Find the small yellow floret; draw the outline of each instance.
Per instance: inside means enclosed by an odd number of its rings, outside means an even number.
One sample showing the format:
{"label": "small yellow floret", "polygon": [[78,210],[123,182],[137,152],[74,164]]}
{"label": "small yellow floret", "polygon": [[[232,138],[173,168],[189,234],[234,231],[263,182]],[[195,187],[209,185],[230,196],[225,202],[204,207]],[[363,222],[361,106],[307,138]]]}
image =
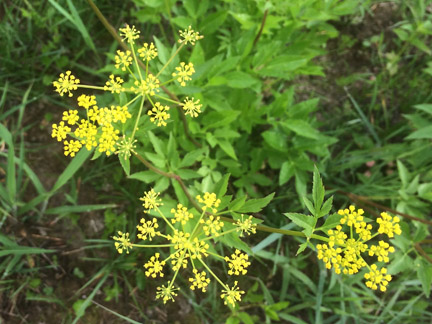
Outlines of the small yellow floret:
{"label": "small yellow floret", "polygon": [[245,293],[245,292],[241,290],[237,287],[238,281],[235,281],[233,287],[231,288],[228,286],[225,287],[227,288],[222,290],[221,298],[224,299],[224,303],[225,305],[230,304],[234,307],[236,303],[236,301],[241,301],[241,295]]}
{"label": "small yellow floret", "polygon": [[252,222],[253,218],[252,216],[247,217],[249,218],[244,219],[244,215],[242,213],[241,215],[241,219],[236,221],[235,225],[237,226],[236,230],[237,232],[241,232],[239,237],[243,237],[244,232],[245,233],[248,235],[252,234],[256,234],[256,229],[257,225]]}
{"label": "small yellow floret", "polygon": [[71,155],[69,156],[74,157],[77,152],[79,151],[82,146],[81,142],[76,140],[71,140],[69,141],[64,141],[64,152],[65,156]]}
{"label": "small yellow floret", "polygon": [[165,261],[159,261],[160,254],[156,253],[155,255],[150,258],[150,259],[144,266],[147,270],[146,272],[145,270],[145,274],[148,278],[150,276],[154,278],[156,278],[159,273],[160,278],[164,276],[163,272],[163,266],[165,265]]}
{"label": "small yellow floret", "polygon": [[64,121],[62,121],[58,124],[60,125],[54,124],[52,126],[52,137],[57,139],[57,141],[61,141],[64,140],[67,136],[67,135],[71,130],[71,128],[65,125]]}
{"label": "small yellow floret", "polygon": [[115,77],[115,76],[111,74],[109,77],[109,79],[104,86],[104,91],[109,91],[112,93],[119,93],[124,91],[124,88],[122,87],[122,83],[124,83],[124,81],[123,79],[119,77]]}
{"label": "small yellow floret", "polygon": [[63,114],[62,120],[66,121],[69,125],[75,125],[78,121],[79,120],[78,111],[76,110],[70,110],[68,111],[64,111]]}
{"label": "small yellow floret", "polygon": [[170,109],[169,106],[164,106],[159,103],[161,102],[156,102],[154,106],[151,110],[149,110],[147,114],[150,116],[150,121],[157,125],[158,127],[165,126],[167,125],[166,121],[170,116],[170,114],[166,112]]}
{"label": "small yellow floret", "polygon": [[71,74],[71,71],[66,71],[66,74],[62,73],[61,72],[60,76],[58,80],[53,82],[53,84],[56,89],[55,91],[59,93],[62,97],[66,92],[70,98],[74,95],[70,92],[73,90],[77,90],[77,86],[80,82],[81,81]]}
{"label": "small yellow floret", "polygon": [[126,250],[126,253],[129,254],[129,249],[132,249],[132,244],[130,243],[129,234],[130,233],[124,233],[120,231],[118,231],[118,233],[119,237],[114,236],[113,238],[116,242],[115,243],[115,247],[120,254],[124,253],[123,252],[123,250]]}
{"label": "small yellow floret", "polygon": [[154,217],[151,221],[149,220],[147,221],[143,218],[141,218],[140,223],[143,225],[137,225],[137,228],[140,233],[136,236],[140,239],[145,240],[148,238],[151,242],[153,237],[160,234],[160,232],[155,230],[159,227],[156,217],[155,219]]}
{"label": "small yellow floret", "polygon": [[80,96],[79,96],[77,100],[78,102],[78,106],[80,106],[86,109],[87,109],[91,106],[93,106],[97,105],[96,97],[94,95],[90,96],[84,95],[84,94]]}
{"label": "small yellow floret", "polygon": [[153,43],[150,43],[150,46],[148,43],[144,43],[142,48],[138,49],[139,56],[143,58],[143,60],[148,61],[149,61],[157,57],[158,53],[157,49]]}
{"label": "small yellow floret", "polygon": [[156,298],[157,299],[162,299],[165,305],[168,300],[174,301],[174,297],[178,295],[176,292],[180,288],[175,288],[169,281],[166,288],[164,285],[157,287]]}
{"label": "small yellow floret", "polygon": [[143,206],[146,210],[145,209],[144,213],[148,213],[150,210],[155,209],[159,206],[162,205],[161,200],[162,199],[158,199],[158,197],[160,193],[156,193],[153,188],[150,191],[146,192],[144,192],[144,196],[139,199],[144,202],[143,205]]}
{"label": "small yellow floret", "polygon": [[193,96],[190,100],[187,96],[184,102],[184,103],[179,104],[183,107],[183,110],[185,110],[185,115],[189,115],[192,117],[197,117],[200,112],[201,114],[201,110],[202,104],[199,104],[200,100],[198,98],[195,102]]}
{"label": "small yellow floret", "polygon": [[190,290],[194,290],[197,288],[202,290],[202,292],[206,292],[206,288],[210,282],[210,279],[206,277],[206,272],[204,271],[203,270],[200,274],[197,269],[193,269],[193,272],[195,276],[193,278],[189,278],[189,282],[191,282]]}
{"label": "small yellow floret", "polygon": [[173,208],[170,212],[174,214],[174,218],[172,219],[171,220],[174,225],[177,222],[182,223],[180,224],[184,225],[186,224],[188,220],[193,218],[193,214],[188,211],[187,207],[183,206],[182,204],[178,204],[177,206],[177,210]]}
{"label": "small yellow floret", "polygon": [[245,275],[247,272],[247,267],[251,264],[248,260],[248,255],[240,252],[242,251],[236,249],[234,254],[231,255],[231,257],[226,256],[224,259],[228,264],[229,268],[228,273],[230,275]]}
{"label": "small yellow floret", "polygon": [[365,274],[364,277],[367,281],[366,282],[366,286],[374,290],[377,290],[378,286],[383,293],[387,290],[387,286],[389,282],[392,278],[391,275],[387,275],[387,269],[385,268],[380,269],[382,270],[378,270],[376,265],[374,264],[370,266],[372,267],[370,272]]}
{"label": "small yellow floret", "polygon": [[140,31],[136,30],[134,24],[131,28],[127,23],[125,27],[126,28],[119,28],[120,34],[121,37],[129,43],[132,44],[136,43],[135,42],[134,40],[139,38]]}
{"label": "small yellow floret", "polygon": [[380,225],[378,231],[378,233],[383,234],[387,234],[390,238],[394,237],[394,234],[399,235],[402,233],[401,229],[399,224],[400,220],[397,216],[393,217],[386,213],[387,212],[382,212],[381,214],[381,218],[377,218],[377,223]]}
{"label": "small yellow floret", "polygon": [[192,63],[186,64],[184,63],[186,62],[181,62],[179,66],[175,68],[177,72],[173,72],[171,76],[175,77],[180,84],[182,86],[186,86],[186,81],[192,80],[191,75],[196,72],[195,71]]}
{"label": "small yellow floret", "polygon": [[180,36],[182,38],[177,41],[180,43],[182,43],[187,44],[188,42],[192,44],[193,45],[195,45],[195,42],[204,37],[205,36],[199,35],[199,32],[195,32],[190,25],[187,30],[186,28],[184,31],[179,30]]}
{"label": "small yellow floret", "polygon": [[119,67],[122,71],[126,71],[126,68],[130,65],[132,64],[132,60],[131,53],[128,49],[126,52],[120,51],[122,50],[117,50],[117,54],[115,57],[115,67],[119,69]]}
{"label": "small yellow floret", "polygon": [[211,193],[205,192],[203,199],[200,195],[196,196],[196,198],[200,203],[204,204],[203,208],[201,209],[206,210],[207,208],[211,208],[214,214],[215,213],[217,212],[217,209],[216,209],[219,205],[221,201],[219,198],[218,200],[215,193]]}

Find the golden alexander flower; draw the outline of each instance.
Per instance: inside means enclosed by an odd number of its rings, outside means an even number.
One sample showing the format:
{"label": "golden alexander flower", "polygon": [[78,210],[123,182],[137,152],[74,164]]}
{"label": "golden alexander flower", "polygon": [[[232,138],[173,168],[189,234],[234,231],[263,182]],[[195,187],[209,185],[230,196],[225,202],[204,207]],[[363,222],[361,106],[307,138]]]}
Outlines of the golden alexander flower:
{"label": "golden alexander flower", "polygon": [[186,28],[184,31],[179,30],[180,35],[181,39],[178,40],[179,43],[183,43],[185,44],[190,43],[195,46],[195,42],[203,38],[205,36],[199,35],[199,32],[195,32],[190,25],[187,30]]}
{"label": "golden alexander flower", "polygon": [[187,96],[185,100],[181,105],[185,111],[185,115],[189,115],[192,117],[197,117],[200,112],[201,114],[201,110],[202,104],[199,104],[200,100],[198,98],[195,102],[193,96],[190,100]]}
{"label": "golden alexander flower", "polygon": [[81,81],[71,74],[71,71],[66,71],[66,73],[61,73],[59,78],[58,80],[53,82],[54,87],[56,88],[56,92],[58,92],[62,97],[67,92],[69,97],[71,97],[74,95],[70,91],[77,90],[77,86],[80,82]]}
{"label": "golden alexander flower", "polygon": [[144,192],[144,196],[139,199],[144,202],[143,205],[146,210],[143,212],[148,213],[150,210],[155,209],[159,206],[162,205],[161,201],[158,197],[160,193],[156,193],[153,188],[150,191],[146,192]]}
{"label": "golden alexander flower", "polygon": [[170,114],[166,112],[170,109],[169,106],[164,106],[162,105],[158,102],[156,102],[154,106],[151,110],[149,110],[147,114],[150,116],[150,121],[157,125],[158,127],[167,125],[166,121],[170,116]]}
{"label": "golden alexander flower", "polygon": [[191,75],[196,72],[195,71],[192,63],[186,64],[184,63],[186,62],[181,62],[179,66],[174,69],[178,72],[173,72],[171,76],[175,77],[182,87],[186,86],[186,81],[192,80]]}
{"label": "golden alexander flower", "polygon": [[136,30],[135,26],[130,27],[127,23],[126,26],[124,28],[120,28],[120,36],[130,44],[134,45],[133,44],[135,43],[135,39],[138,39],[139,37],[140,31]]}
{"label": "golden alexander flower", "polygon": [[224,290],[222,290],[221,298],[224,299],[224,305],[231,304],[234,308],[236,301],[241,301],[241,295],[245,293],[245,292],[240,290],[238,286],[237,288],[238,281],[235,281],[233,286],[231,289],[228,285]]}
{"label": "golden alexander flower", "polygon": [[[395,234],[401,234],[398,217],[393,218],[386,213],[382,213],[380,218],[376,219],[379,227],[376,233],[372,234],[373,228],[372,224],[368,224],[364,221],[363,212],[360,208],[357,212],[354,206],[350,206],[349,209],[339,210],[338,213],[341,217],[340,222],[341,225],[337,225],[336,229],[332,229],[327,232],[329,237],[328,244],[317,244],[318,259],[322,259],[328,269],[334,268],[337,274],[343,273],[349,275],[357,274],[363,267],[368,267],[371,271],[365,275],[366,282],[366,286],[374,290],[380,287],[380,291],[385,291],[391,276],[386,274],[386,269],[377,270],[377,265],[373,264],[369,267],[362,255],[365,253],[370,256],[375,256],[378,262],[389,262],[389,253],[393,253],[396,250],[390,244],[382,240],[379,241],[378,245],[368,245],[371,239],[380,234],[387,234],[390,238]],[[349,237],[344,231],[344,225],[348,226]]]}
{"label": "golden alexander flower", "polygon": [[118,232],[119,237],[115,236],[113,238],[116,242],[115,241],[115,246],[118,252],[122,255],[123,251],[124,249],[128,255],[129,253],[129,249],[132,249],[132,244],[130,243],[129,234],[130,233],[124,233],[120,231],[118,231]]}
{"label": "golden alexander flower", "polygon": [[149,61],[157,57],[158,53],[158,52],[154,44],[150,42],[150,46],[148,43],[144,43],[142,48],[138,49],[139,56],[145,60],[145,61]]}

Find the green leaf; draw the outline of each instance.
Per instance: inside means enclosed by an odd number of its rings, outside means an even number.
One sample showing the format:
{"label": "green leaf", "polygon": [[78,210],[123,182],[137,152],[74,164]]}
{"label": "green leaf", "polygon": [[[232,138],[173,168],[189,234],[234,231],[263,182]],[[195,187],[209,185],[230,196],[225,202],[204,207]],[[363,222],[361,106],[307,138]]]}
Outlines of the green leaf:
{"label": "green leaf", "polygon": [[319,132],[308,123],[306,121],[297,119],[291,119],[284,122],[283,126],[287,128],[300,136],[313,139],[318,139],[320,134],[319,133]]}
{"label": "green leaf", "polygon": [[155,36],[153,36],[154,40],[155,40],[155,44],[157,48],[158,52],[158,57],[162,64],[166,64],[170,56],[169,51],[165,45]]}
{"label": "green leaf", "polygon": [[312,233],[316,222],[315,218],[312,216],[296,213],[285,213],[283,214],[287,217],[297,225],[305,230],[305,234],[309,237]]}
{"label": "green leaf", "polygon": [[227,85],[232,88],[250,88],[255,85],[259,83],[260,82],[249,74],[241,71],[234,71],[229,73],[224,76],[227,80]]}
{"label": "green leaf", "polygon": [[130,179],[134,179],[139,180],[146,183],[150,183],[155,181],[162,176],[152,171],[147,170],[149,171],[144,171],[138,172],[133,174],[128,177]]}
{"label": "green leaf", "polygon": [[402,183],[403,188],[406,188],[408,184],[410,177],[409,171],[408,170],[403,163],[399,160],[397,160],[397,163],[398,173]]}
{"label": "green leaf", "polygon": [[255,213],[261,211],[264,207],[268,205],[271,200],[272,200],[275,193],[271,193],[271,194],[263,198],[255,199],[251,199],[247,201],[246,202],[241,208],[237,210],[240,213]]}
{"label": "green leaf", "polygon": [[323,225],[317,229],[326,233],[327,233],[328,230],[334,228],[341,223],[340,222],[341,217],[339,214],[335,213],[330,215],[326,218],[326,219]]}
{"label": "green leaf", "polygon": [[169,178],[165,177],[161,177],[160,179],[156,181],[154,188],[154,191],[157,192],[162,192],[167,189],[170,183],[169,180]]}
{"label": "green leaf", "polygon": [[303,252],[307,247],[308,246],[308,242],[306,242],[302,243],[299,247],[299,248],[296,253],[296,256]]}
{"label": "green leaf", "polygon": [[396,274],[404,271],[411,268],[413,263],[413,260],[406,254],[404,254],[398,253],[394,255],[394,257],[393,261],[389,264],[388,269],[389,274],[395,275]]}
{"label": "green leaf", "polygon": [[214,186],[213,192],[214,192],[219,199],[225,195],[227,191],[229,178],[230,178],[230,174],[225,174]]}
{"label": "green leaf", "polygon": [[223,24],[227,17],[227,11],[223,11],[219,10],[217,12],[206,16],[202,21],[199,28],[203,35],[209,35],[219,30],[219,27]]}
{"label": "green leaf", "polygon": [[237,198],[231,202],[228,208],[231,211],[239,211],[237,210],[244,206],[245,202],[247,197],[245,195]]}
{"label": "green leaf", "polygon": [[314,207],[311,201],[305,196],[302,197],[303,201],[311,214],[314,215],[315,215],[316,212]]}
{"label": "green leaf", "polygon": [[432,267],[426,261],[420,260],[420,265],[417,270],[417,276],[421,283],[422,284],[423,290],[427,298],[429,298],[431,292],[432,274]]}
{"label": "green leaf", "polygon": [[332,207],[333,200],[333,196],[330,197],[330,198],[326,200],[321,209],[318,215],[318,218],[327,215],[330,211]]}
{"label": "green leaf", "polygon": [[123,156],[119,154],[118,157],[121,165],[123,169],[127,176],[131,175],[130,174],[130,160],[128,156],[125,160],[124,156]]}
{"label": "green leaf", "polygon": [[414,105],[414,108],[421,110],[427,113],[432,115],[432,104],[420,104],[418,105]]}
{"label": "green leaf", "polygon": [[92,151],[88,151],[88,150],[84,148],[79,151],[59,177],[50,192],[52,194],[60,188],[69,181],[69,180],[78,170],[90,155]]}
{"label": "green leaf", "polygon": [[431,139],[432,137],[432,125],[431,125],[424,127],[416,131],[415,131],[408,136],[407,135],[406,139]]}
{"label": "green leaf", "polygon": [[205,149],[198,149],[187,153],[184,157],[180,164],[180,168],[188,167],[201,160],[204,154]]}
{"label": "green leaf", "polygon": [[279,177],[279,185],[282,185],[289,181],[294,174],[295,172],[295,168],[294,164],[290,161],[285,161],[282,165],[280,170]]}
{"label": "green leaf", "polygon": [[11,134],[6,127],[0,124],[0,138],[4,139],[4,140],[8,146],[7,169],[6,178],[6,182],[8,190],[9,201],[13,204],[15,200],[16,192],[16,185],[15,162],[15,155],[13,141]]}
{"label": "green leaf", "polygon": [[318,169],[315,165],[314,167],[313,178],[313,185],[312,192],[313,200],[316,212],[319,213],[324,199],[325,191],[322,180]]}
{"label": "green leaf", "polygon": [[156,153],[160,156],[165,157],[165,146],[162,140],[161,140],[157,137],[150,131],[147,132],[150,140],[154,148]]}
{"label": "green leaf", "polygon": [[230,142],[228,140],[224,139],[218,139],[217,141],[219,145],[226,154],[232,158],[237,161],[238,159],[235,152],[234,148]]}

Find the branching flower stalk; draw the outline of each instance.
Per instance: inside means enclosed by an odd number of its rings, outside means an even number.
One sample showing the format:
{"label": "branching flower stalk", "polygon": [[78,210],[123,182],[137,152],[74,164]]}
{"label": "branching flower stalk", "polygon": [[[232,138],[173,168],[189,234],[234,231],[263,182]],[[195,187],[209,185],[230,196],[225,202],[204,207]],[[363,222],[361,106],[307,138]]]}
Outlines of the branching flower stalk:
{"label": "branching flower stalk", "polygon": [[[71,97],[78,88],[96,90],[119,94],[124,93],[132,95],[132,99],[125,105],[112,105],[108,107],[98,107],[95,95],[81,95],[78,99],[78,106],[85,108],[85,117],[81,117],[81,111],[75,110],[68,110],[58,124],[53,124],[52,137],[63,142],[65,155],[73,157],[84,145],[89,150],[96,148],[99,153],[104,153],[108,156],[114,153],[119,154],[125,159],[129,158],[134,151],[135,145],[135,135],[142,117],[146,102],[150,103],[150,108],[146,114],[152,123],[160,127],[165,127],[170,116],[170,107],[160,102],[164,100],[183,109],[185,114],[193,118],[198,116],[202,106],[199,101],[188,97],[182,102],[158,95],[163,84],[176,83],[183,87],[187,85],[195,71],[192,63],[181,62],[172,74],[170,79],[162,82],[159,78],[164,71],[183,47],[188,44],[194,44],[203,37],[190,27],[184,31],[180,31],[179,47],[155,76],[149,71],[149,62],[158,56],[158,51],[153,43],[144,43],[141,47],[137,46],[140,32],[133,27],[127,26],[120,29],[120,35],[125,42],[129,44],[130,50],[117,50],[115,57],[115,66],[119,71],[128,72],[129,79],[125,81],[122,77],[111,74],[103,87],[84,84],[69,71],[60,74],[59,80],[52,82],[60,96],[67,95]],[[129,110],[130,105],[141,98],[139,107],[132,130],[124,130],[124,136],[120,141],[120,125],[125,123],[133,117]],[[145,62],[145,72],[141,69],[142,62]],[[77,126],[73,131],[71,126]]]}
{"label": "branching flower stalk", "polygon": [[[327,232],[329,240],[327,244],[320,244],[316,245],[318,252],[318,258],[324,261],[327,269],[333,268],[336,274],[340,274],[353,275],[359,272],[362,268],[366,268],[370,271],[364,274],[366,286],[374,290],[380,289],[382,292],[386,291],[388,283],[392,280],[392,276],[387,273],[387,267],[378,268],[377,264],[368,264],[363,255],[375,257],[379,263],[389,263],[389,254],[395,252],[395,248],[383,240],[380,240],[376,245],[370,244],[373,238],[379,235],[386,235],[389,239],[401,234],[400,221],[397,216],[393,217],[385,212],[381,213],[381,217],[377,218],[376,222],[379,226],[374,234],[372,224],[368,224],[364,219],[364,211],[361,209],[356,210],[352,204],[349,208],[337,211],[340,217],[340,224]],[[347,229],[349,234],[345,234]]]}
{"label": "branching flower stalk", "polygon": [[233,225],[224,223],[217,214],[217,209],[221,201],[215,194],[206,192],[203,196],[196,197],[201,206],[202,211],[198,217],[186,207],[181,204],[171,210],[171,217],[165,216],[159,208],[162,204],[159,194],[152,189],[141,198],[145,213],[155,210],[166,224],[165,233],[159,231],[158,219],[142,218],[137,226],[139,240],[150,241],[162,239],[167,240],[168,244],[134,244],[130,242],[129,233],[118,232],[118,236],[113,237],[117,251],[121,254],[135,248],[170,248],[168,256],[163,258],[159,249],[144,265],[145,276],[154,278],[159,277],[165,277],[167,267],[171,268],[173,273],[172,278],[157,288],[156,297],[164,302],[171,301],[177,296],[177,292],[180,288],[175,285],[175,281],[180,272],[189,274],[190,289],[205,292],[212,278],[221,285],[221,297],[226,305],[235,306],[245,292],[239,289],[237,279],[232,285],[224,282],[209,265],[206,258],[212,255],[217,261],[226,263],[229,276],[236,276],[245,275],[250,264],[248,255],[237,249],[231,256],[223,256],[211,251],[211,245],[215,245],[222,236],[235,235],[239,237],[256,233],[256,226],[253,222],[253,217],[242,215]]}

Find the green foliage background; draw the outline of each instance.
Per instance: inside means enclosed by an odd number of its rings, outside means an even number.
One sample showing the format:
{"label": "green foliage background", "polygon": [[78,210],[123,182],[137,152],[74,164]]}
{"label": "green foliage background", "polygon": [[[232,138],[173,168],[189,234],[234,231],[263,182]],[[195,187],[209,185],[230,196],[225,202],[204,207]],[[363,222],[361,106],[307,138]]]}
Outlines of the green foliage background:
{"label": "green foliage background", "polygon": [[312,189],[312,173],[316,164],[329,194],[333,194],[335,209],[354,203],[368,207],[372,217],[385,208],[410,216],[403,218],[403,235],[393,241],[398,250],[388,269],[394,278],[385,294],[375,293],[364,287],[361,276],[343,277],[326,270],[311,248],[296,256],[298,246],[306,240],[262,232],[248,241],[255,258],[242,286],[250,285],[240,307],[232,311],[224,307],[214,288],[205,295],[183,292],[176,304],[165,306],[153,300],[156,283],[144,277],[141,266],[152,252],[118,256],[110,239],[116,229],[133,233],[141,212],[138,196],[151,187],[164,193],[166,208],[174,207],[176,200],[187,205],[187,199],[177,182],[144,169],[137,160],[122,166],[115,157],[87,161],[92,155],[84,150],[73,160],[63,157],[60,146],[50,139],[51,125],[73,103],[56,96],[50,83],[68,68],[87,83],[101,83],[114,68],[113,55],[117,45],[85,0],[6,0],[0,3],[0,253],[1,319],[7,323],[34,323],[33,319],[55,323],[162,323],[365,323],[425,323],[431,321],[430,293],[432,280],[430,231],[432,192],[432,124],[431,59],[432,3],[428,0],[399,1],[313,0],[174,1],[170,0],[99,1],[95,3],[115,29],[128,22],[142,31],[141,40],[156,42],[160,61],[153,66],[156,71],[167,60],[178,31],[191,25],[206,37],[179,58],[193,62],[196,72],[191,83],[183,88],[172,86],[171,91],[201,99],[203,113],[195,120],[188,120],[189,133],[199,146],[189,141],[174,109],[171,123],[163,130],[148,123],[140,124],[140,153],[162,170],[180,175],[193,195],[208,191],[228,180],[228,194],[237,197],[264,198],[275,191],[275,197],[264,210],[253,215],[274,228],[296,229],[282,213],[307,211],[303,199]]}

